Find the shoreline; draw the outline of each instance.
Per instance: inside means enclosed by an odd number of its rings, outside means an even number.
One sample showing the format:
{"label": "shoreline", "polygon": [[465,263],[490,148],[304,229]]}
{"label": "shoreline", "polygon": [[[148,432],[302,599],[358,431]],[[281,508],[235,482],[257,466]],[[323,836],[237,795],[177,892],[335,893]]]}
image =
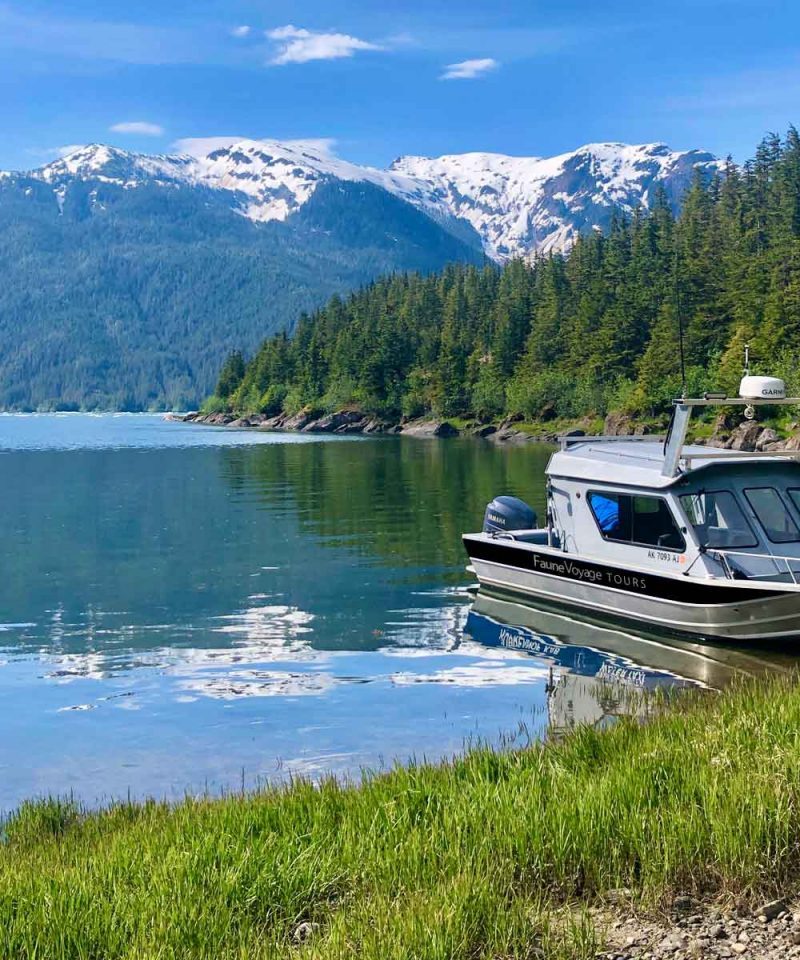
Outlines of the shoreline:
{"label": "shoreline", "polygon": [[173,419],[191,423],[274,432],[328,433],[338,435],[397,435],[443,439],[458,437],[472,437],[498,443],[517,442],[557,442],[557,433],[532,434],[513,428],[512,421],[504,421],[498,424],[483,424],[473,423],[457,425],[447,418],[415,418],[396,421],[367,416],[359,411],[343,410],[327,414],[309,410],[293,415],[283,414],[271,417],[261,414],[237,415],[233,414],[192,412],[184,415],[174,415]]}
{"label": "shoreline", "polygon": [[716,696],[686,695],[670,705],[654,699],[644,724],[623,719],[608,729],[581,727],[559,739],[505,751],[478,746],[439,764],[418,763],[352,782],[330,779],[214,799],[189,797],[178,803],[120,801],[90,813],[69,797],[24,803],[4,820],[0,861],[0,956],[27,956],[33,943],[39,955],[100,956],[245,957],[271,960],[297,954],[325,958],[480,957],[641,960],[751,957],[755,960],[783,960],[800,954],[800,808],[795,791],[800,772],[795,733],[800,722],[800,688],[794,678],[746,682]]}
{"label": "shoreline", "polygon": [[[561,429],[532,431],[514,425],[523,423],[520,418],[507,418],[496,423],[456,422],[446,418],[406,418],[396,421],[371,417],[357,410],[345,409],[325,414],[307,408],[294,415],[282,414],[272,417],[262,414],[203,413],[165,414],[166,419],[195,424],[272,432],[326,433],[336,435],[397,435],[437,439],[468,437],[498,444],[557,443],[560,437],[578,437],[595,435],[594,427],[600,419],[587,417],[562,425]],[[792,433],[782,436],[770,426],[746,420],[737,423],[722,414],[717,420],[710,435],[692,440],[693,444],[744,452],[790,452],[800,450],[800,427],[792,423]],[[604,419],[602,433],[613,436],[648,436],[652,431],[651,425],[637,423],[631,416],[611,413]]]}

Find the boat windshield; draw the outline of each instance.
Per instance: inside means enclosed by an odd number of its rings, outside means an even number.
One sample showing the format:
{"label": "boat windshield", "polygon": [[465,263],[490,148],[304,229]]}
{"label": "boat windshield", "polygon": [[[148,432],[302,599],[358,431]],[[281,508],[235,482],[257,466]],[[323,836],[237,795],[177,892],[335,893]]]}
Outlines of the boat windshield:
{"label": "boat windshield", "polygon": [[708,548],[734,548],[753,547],[758,545],[758,541],[736,500],[729,491],[701,491],[696,493],[682,495],[679,500],[697,535],[701,545]]}
{"label": "boat windshield", "polygon": [[771,541],[775,543],[797,542],[800,538],[800,532],[786,505],[777,490],[770,487],[746,488],[745,496]]}

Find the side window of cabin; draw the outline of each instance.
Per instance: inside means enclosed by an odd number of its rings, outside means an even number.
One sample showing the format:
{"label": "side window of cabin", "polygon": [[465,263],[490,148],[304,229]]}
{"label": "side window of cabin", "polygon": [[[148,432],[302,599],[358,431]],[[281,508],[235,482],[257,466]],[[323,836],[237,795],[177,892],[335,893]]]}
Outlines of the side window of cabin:
{"label": "side window of cabin", "polygon": [[665,501],[659,497],[633,496],[625,494],[590,492],[588,496],[590,507],[602,535],[606,539],[615,541],[682,551],[685,547],[685,542]]}
{"label": "side window of cabin", "polygon": [[766,487],[745,489],[745,496],[772,543],[797,542],[800,538],[800,531],[779,494],[774,488]]}
{"label": "side window of cabin", "polygon": [[700,492],[680,496],[681,504],[698,537],[701,545],[710,549],[754,547],[758,545],[758,541],[736,500],[730,492],[726,491]]}

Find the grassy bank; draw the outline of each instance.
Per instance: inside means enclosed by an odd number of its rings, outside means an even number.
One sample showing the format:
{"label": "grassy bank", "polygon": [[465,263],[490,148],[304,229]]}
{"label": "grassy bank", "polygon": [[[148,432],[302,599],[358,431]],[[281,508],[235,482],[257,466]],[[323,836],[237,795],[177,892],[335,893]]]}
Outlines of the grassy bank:
{"label": "grassy bank", "polygon": [[0,856],[0,958],[257,958],[297,956],[328,958],[527,958],[535,956],[592,957],[598,945],[583,906],[614,889],[630,888],[632,900],[653,906],[677,891],[709,895],[761,896],[788,889],[800,875],[800,686],[780,680],[687,702],[643,727],[624,721],[606,734],[583,729],[563,742],[501,755],[481,748],[448,765],[405,768],[349,788],[330,781],[317,788],[299,782],[287,790],[219,800],[186,801],[176,806],[123,804],[85,816],[68,801],[26,805],[7,820]]}

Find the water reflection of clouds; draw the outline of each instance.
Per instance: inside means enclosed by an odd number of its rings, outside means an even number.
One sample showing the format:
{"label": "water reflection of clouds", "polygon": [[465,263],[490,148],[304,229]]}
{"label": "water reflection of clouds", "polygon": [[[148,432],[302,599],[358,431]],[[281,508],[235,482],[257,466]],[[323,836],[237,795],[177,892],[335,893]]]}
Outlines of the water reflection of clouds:
{"label": "water reflection of clouds", "polygon": [[282,697],[315,696],[328,692],[337,681],[331,674],[312,672],[314,673],[252,670],[229,673],[222,676],[204,677],[182,681],[178,685],[178,689],[184,692],[181,699],[184,703],[196,697],[193,695],[225,700],[235,700],[247,697]]}
{"label": "water reflection of clouds", "polygon": [[[416,685],[443,685],[472,688],[540,683],[547,678],[547,669],[518,651],[486,647],[462,636],[467,609],[458,590],[437,591],[437,596],[450,601],[440,606],[397,609],[382,632],[383,644],[377,650],[325,652],[312,648],[315,614],[277,601],[270,594],[251,594],[248,608],[209,619],[204,626],[186,626],[180,635],[190,640],[185,646],[163,645],[138,653],[118,641],[141,630],[177,631],[166,624],[146,627],[97,628],[102,615],[94,611],[96,648],[79,653],[51,649],[38,651],[38,658],[51,667],[45,678],[57,683],[85,680],[124,680],[132,671],[147,670],[158,675],[149,694],[142,688],[145,703],[153,693],[184,703],[205,699],[232,701],[259,698],[322,697],[339,685],[376,682],[393,688]],[[191,642],[192,634],[210,634],[226,638],[224,644],[204,646]],[[140,709],[142,695],[107,705],[128,709]],[[113,698],[103,697],[61,709],[86,710]],[[72,630],[59,610],[55,618],[63,640]],[[97,634],[116,633],[117,642],[104,650]]]}
{"label": "water reflection of clouds", "polygon": [[[37,651],[37,659],[52,668],[44,674],[46,679],[61,683],[79,679],[106,680],[142,669],[176,672],[209,664],[232,665],[265,661],[293,661],[313,659],[318,656],[308,642],[313,614],[286,605],[264,605],[251,607],[239,613],[220,616],[212,621],[211,632],[227,635],[230,644],[224,647],[178,646],[160,645],[148,651],[135,652],[121,642],[124,637],[133,640],[138,633],[155,632],[186,636],[202,632],[202,628],[180,628],[167,624],[138,626],[126,625],[113,629],[94,630],[93,636],[108,636],[117,642],[97,644],[104,648],[75,652],[46,648]],[[83,629],[76,624],[74,634],[85,637]],[[63,642],[67,632],[59,638]]]}
{"label": "water reflection of clouds", "polygon": [[422,683],[445,684],[466,687],[517,685],[532,683],[540,683],[548,678],[548,668],[541,666],[508,666],[499,662],[488,661],[442,669],[429,673],[420,673],[406,672],[393,674],[390,679],[393,684],[399,686]]}
{"label": "water reflection of clouds", "polygon": [[402,649],[415,649],[445,651],[454,649],[459,646],[467,613],[467,609],[464,603],[437,607],[424,608],[416,607],[392,611],[392,616],[401,618],[388,621],[383,632],[393,648]]}

